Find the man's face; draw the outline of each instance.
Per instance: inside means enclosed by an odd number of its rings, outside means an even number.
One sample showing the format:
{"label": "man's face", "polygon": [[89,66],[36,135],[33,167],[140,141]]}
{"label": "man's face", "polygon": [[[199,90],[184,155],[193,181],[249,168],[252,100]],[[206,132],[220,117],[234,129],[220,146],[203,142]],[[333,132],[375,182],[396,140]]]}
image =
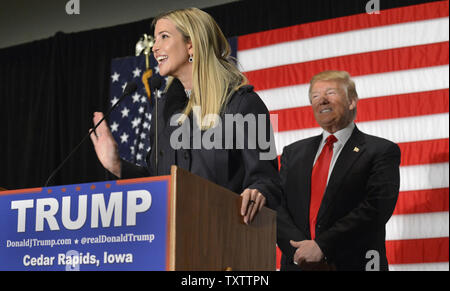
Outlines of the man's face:
{"label": "man's face", "polygon": [[316,81],[313,85],[311,90],[310,99],[316,121],[323,129],[331,133],[335,133],[337,131],[346,127],[353,119],[353,114],[352,110],[356,108],[357,99],[349,100],[346,89],[339,81]]}

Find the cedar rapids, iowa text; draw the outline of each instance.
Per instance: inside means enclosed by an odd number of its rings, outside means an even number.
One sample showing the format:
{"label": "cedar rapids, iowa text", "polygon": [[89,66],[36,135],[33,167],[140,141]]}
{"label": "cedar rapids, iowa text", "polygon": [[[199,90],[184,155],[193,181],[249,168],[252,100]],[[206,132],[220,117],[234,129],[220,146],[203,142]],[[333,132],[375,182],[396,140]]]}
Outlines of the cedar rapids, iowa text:
{"label": "cedar rapids, iowa text", "polygon": [[27,254],[23,258],[23,265],[27,267],[29,266],[33,267],[38,266],[53,266],[54,264],[61,265],[70,266],[74,268],[81,265],[94,265],[98,267],[101,263],[106,264],[116,264],[133,263],[133,254],[129,253],[112,254],[104,251],[102,260],[98,259],[95,255],[88,252],[86,254],[80,253],[76,251],[70,251],[67,253],[60,253],[56,256],[44,256],[42,253],[40,256],[34,257]]}

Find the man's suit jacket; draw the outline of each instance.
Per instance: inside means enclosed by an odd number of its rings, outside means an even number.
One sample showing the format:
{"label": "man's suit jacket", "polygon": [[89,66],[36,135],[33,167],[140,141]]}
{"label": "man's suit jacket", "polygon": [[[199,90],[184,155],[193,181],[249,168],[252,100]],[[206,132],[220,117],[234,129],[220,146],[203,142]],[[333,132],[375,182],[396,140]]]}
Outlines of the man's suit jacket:
{"label": "man's suit jacket", "polygon": [[[150,131],[150,142],[152,146],[146,157],[147,167],[140,167],[126,161],[122,160],[122,178],[130,178],[159,175],[169,175],[171,165],[176,165],[239,194],[246,188],[259,190],[266,198],[267,206],[274,209],[278,206],[281,195],[281,188],[278,170],[275,146],[273,141],[274,158],[267,160],[260,159],[260,154],[267,151],[258,146],[256,148],[248,147],[246,143],[243,147],[238,147],[234,144],[230,145],[235,140],[225,140],[226,134],[222,132],[222,149],[206,149],[202,148],[194,151],[188,148],[174,149],[171,143],[171,137],[175,130],[180,130],[180,126],[170,126],[170,120],[174,115],[182,112],[188,101],[183,86],[179,80],[175,79],[168,90],[159,101],[158,116],[158,153],[155,149],[155,126],[153,122]],[[231,96],[227,104],[225,112],[221,115],[223,125],[225,125],[224,114],[241,114],[245,116],[249,114],[257,116],[261,114],[267,117],[264,129],[267,138],[273,134],[270,124],[269,112],[260,98],[253,90],[253,86],[248,85],[242,87]],[[245,138],[249,135],[258,140],[256,133],[261,133],[258,127],[255,132],[244,131]],[[193,141],[192,114],[189,116],[191,129],[189,133],[191,146]],[[155,165],[155,155],[158,155],[158,170]],[[193,169],[193,161],[196,157],[197,163]],[[151,116],[156,116],[154,110]]]}
{"label": "man's suit jacket", "polygon": [[[324,254],[327,263],[332,264],[339,270],[366,270],[366,265],[372,258],[367,251],[374,250],[379,254],[380,270],[388,270],[385,246],[385,225],[393,213],[398,196],[400,179],[399,175],[400,153],[399,147],[390,141],[363,133],[355,127],[351,136],[340,153],[330,176],[317,217],[315,240]],[[283,190],[281,205],[278,210],[277,227],[277,242],[283,254],[281,264],[281,270],[299,270],[297,266],[293,264],[293,256],[296,249],[289,245],[289,240],[299,241],[304,240],[310,240],[309,214],[311,175],[314,161],[322,136],[320,135],[296,142],[284,148],[281,160],[281,168],[280,172]]]}

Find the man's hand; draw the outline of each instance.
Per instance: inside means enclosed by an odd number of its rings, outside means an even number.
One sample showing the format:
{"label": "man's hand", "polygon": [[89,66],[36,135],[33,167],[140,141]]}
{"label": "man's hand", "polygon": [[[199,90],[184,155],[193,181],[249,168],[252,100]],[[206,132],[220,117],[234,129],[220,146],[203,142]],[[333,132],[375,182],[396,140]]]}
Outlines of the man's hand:
{"label": "man's hand", "polygon": [[303,268],[308,268],[308,266],[312,266],[316,265],[322,261],[324,257],[324,255],[320,248],[314,240],[292,241],[291,239],[290,244],[297,249],[294,255],[294,263],[298,265]]}

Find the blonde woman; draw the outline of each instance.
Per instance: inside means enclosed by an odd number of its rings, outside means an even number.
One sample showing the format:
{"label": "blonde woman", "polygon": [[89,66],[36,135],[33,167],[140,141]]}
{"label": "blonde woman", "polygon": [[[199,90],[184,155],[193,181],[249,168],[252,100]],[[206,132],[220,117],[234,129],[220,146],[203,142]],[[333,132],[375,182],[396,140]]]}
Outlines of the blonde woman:
{"label": "blonde woman", "polygon": [[[153,52],[158,63],[160,76],[169,76],[169,84],[158,102],[158,134],[152,124],[150,135],[152,148],[147,155],[147,167],[140,167],[119,158],[116,144],[106,124],[97,128],[96,134],[91,136],[98,158],[104,167],[119,178],[130,178],[155,175],[169,175],[171,165],[176,165],[242,195],[241,213],[244,217],[244,222],[249,223],[263,206],[274,208],[278,205],[281,190],[273,140],[269,149],[258,144],[258,138],[262,136],[269,138],[273,137],[268,110],[250,85],[247,85],[247,79],[236,67],[230,56],[230,47],[220,28],[210,15],[196,8],[169,11],[157,17],[153,21],[155,41]],[[238,121],[246,120],[245,124],[234,122],[232,128],[224,129],[225,116],[237,116]],[[269,152],[275,153],[270,159],[262,158],[262,154]],[[94,116],[94,123],[100,120],[103,115],[97,112]],[[155,149],[155,137],[156,133],[158,137],[158,153]],[[253,129],[249,125],[252,121],[258,122]],[[244,137],[243,140],[237,140],[237,136]],[[156,166],[155,156],[159,158]],[[178,140],[183,140],[181,147]]]}

